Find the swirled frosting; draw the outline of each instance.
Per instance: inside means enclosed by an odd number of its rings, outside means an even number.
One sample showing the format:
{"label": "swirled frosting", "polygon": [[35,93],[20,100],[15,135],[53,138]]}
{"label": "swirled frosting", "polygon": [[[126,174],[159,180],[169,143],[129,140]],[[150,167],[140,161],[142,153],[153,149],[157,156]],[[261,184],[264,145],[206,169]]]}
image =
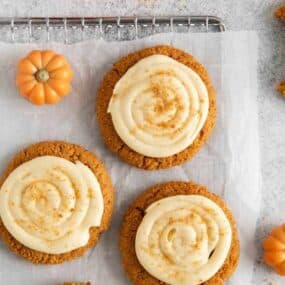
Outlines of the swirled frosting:
{"label": "swirled frosting", "polygon": [[89,239],[89,228],[100,226],[104,208],[104,202],[100,186],[97,179],[91,170],[85,165],[78,161],[73,163],[65,159],[53,156],[42,156],[31,160],[22,164],[13,171],[4,182],[0,191],[0,212],[1,218],[6,228],[14,238],[24,245],[30,248],[44,253],[55,254],[65,253],[80,247],[86,245]]}
{"label": "swirled frosting", "polygon": [[124,142],[133,150],[143,155],[151,157],[166,157],[178,153],[191,145],[203,127],[208,115],[209,101],[207,88],[198,74],[187,66],[165,55],[152,55],[141,60],[129,69],[116,84],[108,107],[108,111],[111,115],[113,124],[117,133]]}
{"label": "swirled frosting", "polygon": [[135,244],[136,254],[140,263],[150,275],[170,285],[195,285],[200,284],[208,280],[217,273],[220,268],[222,267],[231,247],[232,233],[230,224],[222,209],[215,203],[206,197],[198,195],[179,195],[162,199],[154,203],[146,210],[146,214],[143,219],[137,231]]}

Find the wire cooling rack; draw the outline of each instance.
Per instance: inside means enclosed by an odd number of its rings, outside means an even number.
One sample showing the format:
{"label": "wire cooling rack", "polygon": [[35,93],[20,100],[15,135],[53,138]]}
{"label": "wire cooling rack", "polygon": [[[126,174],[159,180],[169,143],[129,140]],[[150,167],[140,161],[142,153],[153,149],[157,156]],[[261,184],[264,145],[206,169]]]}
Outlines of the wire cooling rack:
{"label": "wire cooling rack", "polygon": [[212,16],[157,16],[155,17],[87,17],[81,18],[77,17],[47,18],[0,18],[0,41],[9,42],[46,42],[53,41],[58,42],[71,43],[94,38],[98,39],[102,38],[106,40],[130,40],[164,32],[221,32],[225,31],[225,26],[220,18]]}

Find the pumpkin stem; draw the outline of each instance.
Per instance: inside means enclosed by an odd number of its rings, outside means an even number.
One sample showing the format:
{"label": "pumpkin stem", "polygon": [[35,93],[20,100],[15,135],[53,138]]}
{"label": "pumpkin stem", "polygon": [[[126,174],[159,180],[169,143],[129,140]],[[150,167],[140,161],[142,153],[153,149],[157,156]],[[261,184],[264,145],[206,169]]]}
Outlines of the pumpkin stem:
{"label": "pumpkin stem", "polygon": [[41,82],[45,82],[49,79],[49,75],[48,71],[47,71],[43,69],[39,70],[38,70],[35,75],[35,76],[37,80],[37,81]]}

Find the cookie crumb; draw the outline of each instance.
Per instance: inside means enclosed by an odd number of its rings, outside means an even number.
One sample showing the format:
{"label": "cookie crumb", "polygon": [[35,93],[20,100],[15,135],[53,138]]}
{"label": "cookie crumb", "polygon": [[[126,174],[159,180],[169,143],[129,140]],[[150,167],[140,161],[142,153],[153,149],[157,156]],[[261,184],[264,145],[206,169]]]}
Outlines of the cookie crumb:
{"label": "cookie crumb", "polygon": [[278,8],[275,12],[275,16],[280,19],[280,20],[285,21],[285,6],[282,6]]}
{"label": "cookie crumb", "polygon": [[91,282],[64,282],[64,284],[62,285],[92,285]]}
{"label": "cookie crumb", "polygon": [[282,82],[278,84],[276,90],[277,88],[277,90],[280,94],[280,95],[285,97],[285,82]]}

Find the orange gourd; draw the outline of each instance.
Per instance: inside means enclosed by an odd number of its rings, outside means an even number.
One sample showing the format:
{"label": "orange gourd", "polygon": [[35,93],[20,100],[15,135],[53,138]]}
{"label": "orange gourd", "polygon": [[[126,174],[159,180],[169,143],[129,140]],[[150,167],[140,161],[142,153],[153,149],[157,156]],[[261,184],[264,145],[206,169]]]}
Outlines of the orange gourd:
{"label": "orange gourd", "polygon": [[263,242],[264,254],[263,258],[264,258],[265,263],[272,267],[279,275],[281,275],[285,276],[285,224],[282,225],[277,227],[273,229],[271,233]]}
{"label": "orange gourd", "polygon": [[53,51],[49,50],[32,50],[25,58],[21,59],[18,65],[16,83],[21,95],[36,105],[51,104],[55,104],[59,102],[62,97],[66,96],[70,92],[71,86],[71,81],[73,76],[73,72],[67,60],[64,56],[57,54]]}

